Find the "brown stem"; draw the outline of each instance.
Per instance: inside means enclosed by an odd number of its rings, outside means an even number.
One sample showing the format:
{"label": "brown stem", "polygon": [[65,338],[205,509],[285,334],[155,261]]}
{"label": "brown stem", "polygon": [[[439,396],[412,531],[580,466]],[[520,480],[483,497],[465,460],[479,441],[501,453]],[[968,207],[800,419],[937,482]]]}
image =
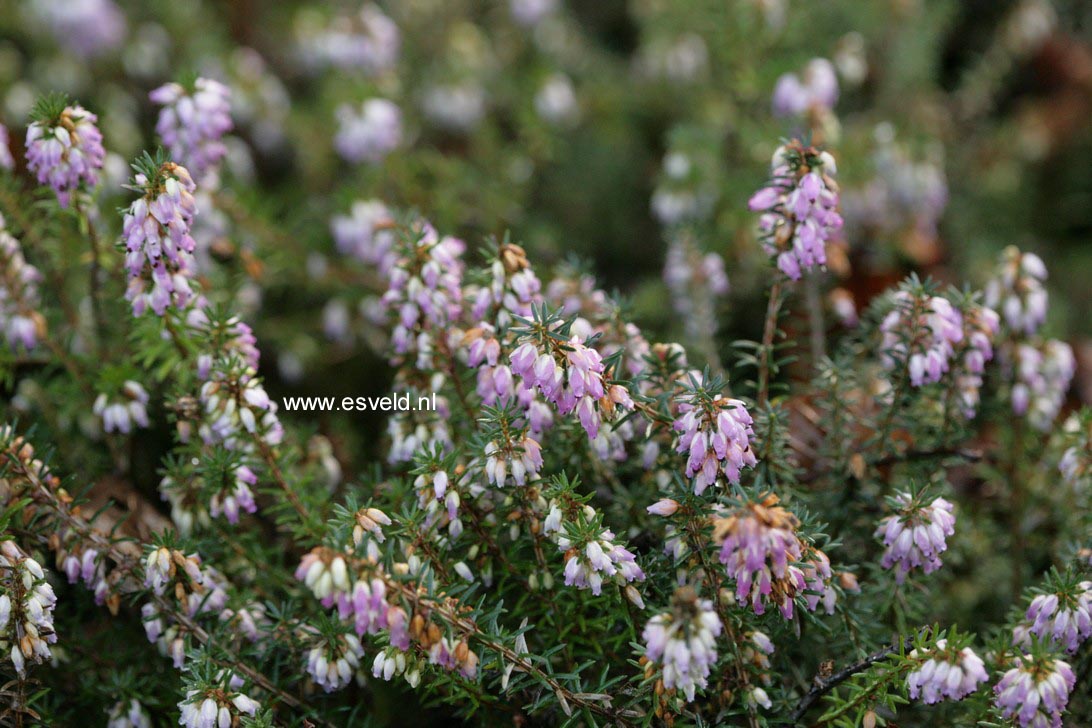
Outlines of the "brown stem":
{"label": "brown stem", "polygon": [[91,303],[93,326],[96,337],[97,348],[101,359],[105,352],[105,321],[102,310],[101,293],[101,285],[100,240],[94,225],[85,210],[78,195],[76,197],[75,210],[82,223],[81,227],[86,226],[91,249],[91,263],[89,267],[89,296]]}
{"label": "brown stem", "polygon": [[856,674],[865,670],[901,649],[908,650],[913,645],[914,637],[910,636],[899,642],[895,642],[873,653],[861,660],[826,678],[815,677],[812,688],[805,694],[792,713],[787,725],[796,725],[816,702],[830,691]]}
{"label": "brown stem", "polygon": [[1012,544],[1011,571],[1011,589],[1013,601],[1019,600],[1023,587],[1024,564],[1026,557],[1026,537],[1023,526],[1024,512],[1026,505],[1026,490],[1020,468],[1024,437],[1024,418],[1017,416],[1013,424],[1012,433],[1013,440],[1007,467],[1007,472],[1010,488],[1010,518],[1009,525]]}
{"label": "brown stem", "polygon": [[[692,515],[687,518],[686,527],[690,547],[698,557],[704,577],[708,582],[713,595],[713,602],[723,625],[733,657],[737,678],[744,689],[749,688],[749,679],[746,668],[739,652],[740,638],[736,629],[734,620],[723,603],[720,595],[722,582],[718,570],[709,562],[701,535],[701,523],[698,517]],[[752,728],[758,728],[758,722],[753,706],[748,706],[748,725]]]}
{"label": "brown stem", "polygon": [[764,408],[769,398],[769,387],[771,372],[771,362],[778,318],[782,301],[783,281],[779,274],[771,288],[765,320],[758,375],[758,390],[757,401],[760,409]]}
{"label": "brown stem", "polygon": [[819,280],[819,272],[813,272],[806,277],[804,287],[809,320],[809,337],[811,358],[813,368],[817,367],[822,358],[826,357],[825,336],[826,331],[822,300],[820,295]]}
{"label": "brown stem", "polygon": [[301,521],[301,525],[308,529],[309,533],[317,538],[320,534],[310,526],[310,515],[297,495],[288,483],[271,448],[260,436],[254,433],[254,440],[259,449],[268,468],[276,484],[284,494],[299,516]]}

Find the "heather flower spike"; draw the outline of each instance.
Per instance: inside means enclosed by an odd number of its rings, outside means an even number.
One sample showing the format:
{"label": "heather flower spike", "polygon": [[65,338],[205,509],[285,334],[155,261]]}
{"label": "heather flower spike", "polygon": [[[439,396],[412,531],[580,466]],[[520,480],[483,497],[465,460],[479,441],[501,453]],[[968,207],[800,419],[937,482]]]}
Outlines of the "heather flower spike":
{"label": "heather flower spike", "polygon": [[63,95],[52,95],[40,99],[32,113],[33,120],[28,129],[26,139],[26,154],[28,170],[36,176],[38,183],[52,187],[62,208],[68,207],[73,194],[82,187],[93,188],[98,182],[105,158],[102,135],[97,126],[98,117],[77,104],[70,104]]}
{"label": "heather flower spike", "polygon": [[40,301],[39,286],[42,276],[36,267],[27,262],[19,241],[7,231],[4,218],[0,214],[0,331],[10,348],[14,350],[21,348],[29,351],[35,349],[46,330],[46,322],[39,310]]}
{"label": "heather flower spike", "polygon": [[150,99],[162,108],[155,128],[173,160],[189,169],[197,181],[204,182],[209,173],[215,171],[228,151],[221,138],[233,128],[230,102],[232,93],[227,86],[215,80],[199,77],[189,84],[170,82],[150,92]]}
{"label": "heather flower spike", "polygon": [[894,307],[883,320],[880,328],[883,338],[881,345],[883,365],[889,369],[904,368],[912,386],[917,387],[938,382],[951,367],[956,354],[956,348],[964,339],[964,320],[959,310],[946,298],[928,292],[912,279],[893,296]]}
{"label": "heather flower spike", "polygon": [[388,99],[367,99],[358,109],[345,105],[336,110],[340,129],[334,139],[335,146],[341,156],[349,162],[377,164],[400,145],[402,140],[402,116],[399,107]]}
{"label": "heather flower spike", "polygon": [[693,381],[677,400],[678,416],[672,426],[678,434],[676,451],[687,456],[686,475],[693,479],[694,492],[699,496],[722,475],[730,483],[739,484],[742,469],[757,465],[757,459],[750,445],[753,421],[742,400],[725,397],[719,393],[719,382],[713,381],[708,386]]}
{"label": "heather flower spike", "polygon": [[8,660],[20,680],[26,677],[30,665],[54,659],[50,646],[58,641],[54,628],[53,615],[57,600],[40,564],[26,554],[11,540],[0,541],[0,647],[6,648],[6,653],[0,657]]}
{"label": "heather flower spike", "polygon": [[728,577],[735,583],[735,598],[741,604],[749,604],[756,614],[763,615],[768,605],[777,606],[785,620],[793,618],[795,597],[808,587],[804,572],[796,565],[803,555],[803,545],[795,532],[800,522],[795,515],[778,504],[780,499],[773,495],[768,495],[759,501],[742,504],[714,522],[714,538],[720,545],[720,562],[725,565]]}
{"label": "heather flower spike", "polygon": [[193,255],[195,244],[190,232],[197,211],[193,194],[196,186],[188,171],[159,154],[154,158],[146,153],[133,167],[136,172],[131,189],[141,194],[130,206],[124,218],[122,238],[126,251],[126,265],[130,279],[126,297],[131,303],[134,316],[140,316],[150,308],[157,316],[163,316],[168,309],[185,310],[195,298],[194,267]]}
{"label": "heather flower spike", "polygon": [[778,268],[791,279],[798,280],[806,271],[825,267],[827,262],[827,245],[837,239],[844,222],[838,211],[839,189],[835,179],[837,172],[833,156],[828,152],[805,146],[795,140],[777,149],[772,158],[770,182],[750,198],[748,205],[751,210],[759,213],[759,235],[763,248],[775,261]]}
{"label": "heather flower spike", "polygon": [[919,567],[928,575],[942,565],[940,556],[947,548],[946,538],[954,534],[955,517],[953,504],[943,498],[936,498],[928,503],[921,494],[900,493],[889,501],[896,514],[885,517],[878,525],[875,535],[882,539],[885,549],[882,560],[883,568],[896,568],[896,576],[899,583],[903,582],[910,571]]}
{"label": "heather flower spike", "polygon": [[1081,644],[1092,635],[1092,581],[1078,581],[1070,575],[1064,576],[1055,572],[1048,578],[1047,585],[1050,590],[1034,596],[1025,614],[1027,634],[1035,635],[1042,643],[1053,643],[1071,654],[1076,653]]}
{"label": "heather flower spike", "polygon": [[910,698],[922,700],[925,704],[934,704],[946,699],[958,701],[977,691],[980,685],[989,679],[983,660],[970,647],[951,644],[948,638],[940,638],[930,647],[914,648],[907,657],[916,664],[907,677]]}
{"label": "heather flower spike", "polygon": [[645,627],[643,637],[646,646],[645,655],[651,663],[662,663],[662,681],[664,689],[681,691],[688,701],[694,701],[697,688],[706,688],[710,672],[717,659],[716,638],[721,634],[723,626],[710,601],[700,599],[691,587],[682,587],[674,595],[671,611],[654,616]]}
{"label": "heather flower spike", "polygon": [[1013,659],[1014,667],[1006,671],[994,688],[995,703],[1005,718],[1010,718],[1022,728],[1059,728],[1062,724],[1061,716],[1069,701],[1070,693],[1076,682],[1076,675],[1068,662],[1057,659],[1048,653],[1041,655],[1026,655]]}

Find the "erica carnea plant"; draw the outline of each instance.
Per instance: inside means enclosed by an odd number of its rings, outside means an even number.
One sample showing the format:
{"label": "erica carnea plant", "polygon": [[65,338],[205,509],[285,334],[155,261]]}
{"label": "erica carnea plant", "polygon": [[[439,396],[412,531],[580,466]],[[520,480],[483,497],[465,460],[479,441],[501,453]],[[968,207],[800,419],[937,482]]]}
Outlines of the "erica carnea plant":
{"label": "erica carnea plant", "polygon": [[[432,724],[460,720],[472,725],[967,725],[1057,727],[1087,720],[1092,620],[1091,413],[1073,406],[1078,361],[1051,289],[1050,257],[1007,246],[990,270],[929,268],[853,286],[852,267],[887,255],[886,237],[910,236],[909,260],[938,232],[949,189],[937,156],[924,163],[878,128],[876,157],[840,139],[837,106],[863,57],[849,38],[834,59],[779,65],[773,77],[733,74],[745,88],[733,103],[707,103],[650,158],[649,227],[665,236],[655,303],[617,293],[529,227],[525,243],[505,231],[507,217],[460,217],[463,203],[501,210],[540,163],[564,152],[559,140],[615,101],[580,90],[595,64],[535,65],[580,49],[564,40],[570,18],[559,2],[520,0],[491,9],[506,41],[490,47],[469,22],[446,40],[460,63],[398,69],[424,45],[401,37],[407,9],[367,4],[346,13],[312,8],[295,21],[287,87],[253,50],[175,81],[160,77],[154,27],[141,24],[120,62],[142,79],[150,151],[120,141],[138,126],[62,96],[45,96],[26,118],[22,157],[0,167],[0,725],[68,725],[89,716],[112,727]],[[628,73],[661,93],[703,93],[721,54],[695,34],[648,36]],[[301,88],[330,107],[321,134],[277,103]],[[116,18],[78,41],[82,58],[107,52],[128,31]],[[262,177],[297,162],[300,176],[277,198],[264,195]],[[62,36],[73,19],[35,2],[40,25]],[[283,137],[293,125],[307,127],[314,144],[287,154]],[[412,192],[423,179],[459,187],[450,198]],[[503,108],[506,85],[530,89],[522,107]],[[280,149],[255,162],[245,150]],[[743,118],[761,114],[760,136]]]}

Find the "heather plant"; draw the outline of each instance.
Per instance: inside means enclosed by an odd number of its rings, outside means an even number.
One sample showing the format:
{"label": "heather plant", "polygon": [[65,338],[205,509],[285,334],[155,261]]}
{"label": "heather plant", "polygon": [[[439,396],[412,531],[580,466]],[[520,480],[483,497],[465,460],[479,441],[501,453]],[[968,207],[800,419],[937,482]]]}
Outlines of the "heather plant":
{"label": "heather plant", "polygon": [[[1080,360],[1052,274],[1066,263],[999,240],[982,266],[931,267],[927,251],[940,246],[950,188],[941,161],[896,144],[890,125],[839,111],[863,83],[861,34],[842,36],[821,56],[771,64],[728,54],[686,12],[647,2],[634,10],[633,95],[688,93],[700,112],[671,109],[661,148],[648,156],[645,242],[662,253],[650,288],[613,289],[591,263],[562,257],[564,227],[527,221],[552,203],[524,183],[560,157],[589,124],[632,124],[633,106],[586,91],[620,83],[608,58],[597,72],[576,10],[547,0],[505,2],[480,18],[457,2],[426,22],[426,7],[366,4],[345,11],[289,3],[291,53],[236,48],[191,74],[158,57],[158,21],[177,29],[189,10],[151,8],[156,21],[130,30],[119,2],[33,2],[21,9],[31,38],[63,45],[78,17],[89,29],[60,56],[120,62],[130,102],[82,101],[50,88],[3,129],[26,140],[0,172],[0,724],[145,726],[400,725],[459,721],[473,725],[1081,725],[1091,717],[1092,557],[1089,508],[1092,414],[1077,387]],[[1056,17],[1012,15],[993,61],[1026,55]],[[756,47],[783,37],[785,2],[732,10]],[[124,110],[114,118],[92,102],[147,112],[141,144],[123,143]],[[959,101],[969,119],[992,81],[985,77]],[[277,164],[299,164],[284,187],[267,183]],[[722,71],[755,70],[724,90]]]}

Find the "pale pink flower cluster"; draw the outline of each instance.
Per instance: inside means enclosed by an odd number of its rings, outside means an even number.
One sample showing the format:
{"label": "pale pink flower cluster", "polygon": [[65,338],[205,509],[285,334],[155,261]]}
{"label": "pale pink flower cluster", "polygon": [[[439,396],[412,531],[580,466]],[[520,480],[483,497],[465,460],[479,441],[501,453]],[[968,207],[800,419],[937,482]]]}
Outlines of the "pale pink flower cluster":
{"label": "pale pink flower cluster", "polygon": [[221,138],[234,127],[231,115],[231,89],[217,80],[200,77],[188,89],[176,82],[168,83],[152,91],[149,98],[161,107],[156,129],[172,158],[189,169],[204,186],[209,174],[215,171],[227,153],[227,148]]}
{"label": "pale pink flower cluster", "polygon": [[1033,253],[1023,253],[1014,246],[1009,246],[1002,254],[997,276],[990,280],[985,290],[985,302],[987,306],[1001,312],[1007,327],[1012,331],[1028,337],[1034,336],[1045,321],[1048,307],[1048,295],[1044,285],[1047,278],[1047,269],[1041,258]]}
{"label": "pale pink flower cluster", "polygon": [[1001,709],[1003,717],[1012,719],[1022,728],[1062,728],[1061,716],[1067,706],[1070,692],[1076,683],[1076,676],[1070,665],[1065,661],[1048,657],[1037,659],[1029,656],[1015,658],[1016,666],[1006,672],[994,688],[996,705]]}
{"label": "pale pink flower cluster", "polygon": [[242,679],[232,674],[226,681],[226,688],[217,688],[203,691],[195,689],[188,690],[183,700],[178,703],[180,711],[179,724],[185,728],[223,728],[237,725],[243,716],[254,716],[260,707],[257,701],[240,691],[244,683]]}
{"label": "pale pink flower cluster", "polygon": [[954,534],[955,517],[953,504],[943,498],[937,498],[928,504],[921,504],[909,493],[899,493],[895,498],[899,511],[882,519],[874,535],[882,538],[886,549],[881,562],[884,568],[896,567],[897,580],[901,583],[912,569],[920,567],[926,575],[943,566],[940,556],[947,548],[946,538]]}
{"label": "pale pink flower cluster", "polygon": [[797,141],[786,147],[779,148],[773,157],[770,182],[749,199],[749,210],[760,212],[759,229],[763,247],[767,254],[776,259],[777,267],[792,280],[799,280],[805,271],[825,267],[827,261],[826,246],[835,239],[842,229],[843,221],[838,211],[839,199],[838,186],[834,179],[836,168],[833,156],[828,153],[802,148]]}
{"label": "pale pink flower cluster", "polygon": [[[133,315],[140,316],[150,307],[159,317],[169,308],[186,309],[196,297],[191,283],[195,264],[193,255],[196,244],[190,232],[197,210],[194,195],[196,185],[185,167],[169,162],[157,168],[154,180],[139,172],[135,178],[136,186],[145,193],[131,204],[123,219],[122,239],[126,248],[126,263],[130,279],[126,297],[132,304]],[[152,291],[146,291],[150,282]]]}
{"label": "pale pink flower cluster", "polygon": [[772,106],[775,116],[784,117],[800,116],[811,110],[831,110],[839,98],[839,86],[834,65],[829,60],[822,58],[814,58],[806,66],[801,76],[791,72],[782,75],[778,80],[773,93]]}
{"label": "pale pink flower cluster", "polygon": [[911,385],[916,387],[938,382],[948,370],[955,355],[955,345],[963,340],[963,322],[961,314],[947,299],[939,296],[917,296],[903,289],[894,294],[895,308],[888,313],[881,324],[882,340],[882,363],[889,369],[907,366]]}
{"label": "pale pink flower cluster", "polygon": [[1092,635],[1092,581],[1081,581],[1075,588],[1036,596],[1028,607],[1025,617],[1031,623],[1028,631],[1043,640],[1058,643],[1069,653],[1075,653],[1081,644]]}
{"label": "pale pink flower cluster", "polygon": [[1076,360],[1072,349],[1067,343],[1057,340],[1049,340],[1041,344],[1019,344],[1016,349],[1015,382],[1012,388],[1012,406],[1015,414],[1027,417],[1032,426],[1041,431],[1048,431],[1061,410],[1071,382],[1076,372]]}
{"label": "pale pink flower cluster", "polygon": [[400,252],[397,263],[387,271],[389,285],[381,300],[384,311],[395,320],[390,340],[393,351],[392,364],[415,358],[416,368],[424,370],[433,369],[434,341],[446,335],[449,327],[460,315],[462,308],[462,281],[464,266],[461,257],[466,247],[464,241],[448,236],[441,237],[431,225],[424,223],[421,229],[413,232],[415,239],[407,243]]}
{"label": "pale pink flower cluster", "polygon": [[503,445],[494,440],[486,445],[485,452],[486,461],[485,472],[489,483],[503,488],[509,476],[516,485],[524,485],[530,480],[536,480],[543,465],[541,447],[537,441],[529,435],[525,435],[517,442],[511,442]]}
{"label": "pale pink flower cluster", "polygon": [[44,320],[38,308],[40,302],[38,286],[42,276],[37,268],[26,261],[20,243],[7,231],[5,219],[0,213],[0,332],[12,349],[21,347],[29,351],[35,348],[44,330]]}
{"label": "pale pink flower cluster", "polygon": [[550,340],[550,351],[542,350],[533,340],[526,340],[513,352],[510,359],[512,371],[524,381],[525,385],[536,387],[546,400],[555,405],[563,417],[575,412],[589,439],[594,440],[604,419],[609,419],[616,409],[629,410],[634,406],[627,389],[620,384],[608,384],[602,358],[598,351],[586,345],[579,336],[574,336],[565,343]]}
{"label": "pale pink flower cluster", "polygon": [[122,386],[119,399],[111,399],[104,393],[100,393],[93,406],[93,413],[102,419],[104,432],[114,432],[129,434],[134,424],[144,429],[149,426],[147,407],[149,396],[145,389],[136,381],[128,380]]}
{"label": "pale pink flower cluster", "polygon": [[49,645],[57,643],[53,620],[56,597],[40,564],[26,554],[11,540],[0,541],[0,649],[5,651],[19,677],[26,678],[26,662],[40,663],[51,660],[53,656]]}
{"label": "pale pink flower cluster", "polygon": [[331,229],[338,251],[344,255],[352,256],[367,264],[375,266],[382,275],[386,276],[397,257],[395,252],[396,234],[393,229],[393,216],[389,209],[381,202],[376,200],[356,200],[352,205],[348,215],[339,215],[332,218]]}
{"label": "pale pink flower cluster", "polygon": [[360,665],[364,652],[359,640],[354,634],[342,634],[332,641],[323,640],[308,652],[305,667],[306,671],[318,686],[328,693],[342,688],[349,684]]}
{"label": "pale pink flower cluster", "polygon": [[29,125],[26,138],[26,155],[28,170],[35,175],[39,184],[51,186],[56,194],[61,207],[68,207],[72,194],[82,185],[93,188],[97,183],[105,158],[102,135],[96,125],[98,117],[77,105],[71,105],[64,108],[56,119],[34,121]]}
{"label": "pale pink flower cluster", "polygon": [[684,590],[685,594],[677,596],[672,611],[660,614],[652,618],[645,627],[643,637],[646,646],[645,655],[650,661],[662,663],[663,688],[680,690],[688,701],[694,701],[696,688],[706,688],[709,674],[717,659],[716,640],[723,628],[710,600],[698,600],[691,590]]}
{"label": "pale pink flower cluster", "polygon": [[909,658],[923,660],[907,677],[910,698],[921,699],[927,704],[934,704],[945,699],[958,701],[976,691],[980,684],[989,679],[983,661],[969,646],[957,651],[947,650],[947,639],[937,640],[935,649],[922,651],[915,649],[910,652]]}
{"label": "pale pink flower cluster", "polygon": [[[596,512],[589,506],[583,506],[578,512],[569,516],[575,518],[575,527],[571,532],[564,522],[566,516],[561,504],[555,501],[551,505],[542,527],[543,533],[554,540],[561,552],[565,554],[564,578],[566,586],[575,586],[579,589],[591,589],[593,595],[600,595],[604,582],[613,581],[623,587],[633,581],[643,581],[646,577],[637,562],[634,554],[615,541],[616,535],[608,529],[599,529],[592,537],[580,537],[573,534],[587,532],[596,519]],[[640,601],[639,592],[627,592],[627,597],[632,601]]]}
{"label": "pale pink flower cluster", "polygon": [[798,521],[792,513],[777,505],[778,499],[774,496],[767,496],[762,502],[746,504],[715,522],[714,535],[720,546],[720,562],[725,565],[728,577],[736,584],[735,596],[738,602],[744,604],[749,603],[756,614],[764,614],[768,603],[777,606],[785,619],[791,619],[794,613],[794,600],[797,595],[809,587],[804,572],[795,563],[802,559],[803,547],[796,533]]}
{"label": "pale pink flower cluster", "polygon": [[739,484],[741,469],[756,465],[757,461],[749,440],[754,435],[752,427],[753,421],[743,401],[716,395],[711,400],[695,392],[681,395],[678,401],[678,417],[673,424],[673,429],[679,433],[675,451],[687,455],[686,476],[692,478],[695,493],[700,495],[706,488],[715,483],[721,473],[733,484]]}
{"label": "pale pink flower cluster", "polygon": [[985,306],[972,305],[962,312],[962,319],[964,328],[962,366],[956,377],[961,409],[966,419],[972,419],[977,411],[986,363],[992,359],[994,354],[993,343],[999,328],[999,318],[996,312]]}

